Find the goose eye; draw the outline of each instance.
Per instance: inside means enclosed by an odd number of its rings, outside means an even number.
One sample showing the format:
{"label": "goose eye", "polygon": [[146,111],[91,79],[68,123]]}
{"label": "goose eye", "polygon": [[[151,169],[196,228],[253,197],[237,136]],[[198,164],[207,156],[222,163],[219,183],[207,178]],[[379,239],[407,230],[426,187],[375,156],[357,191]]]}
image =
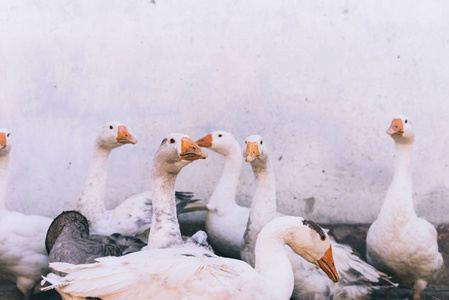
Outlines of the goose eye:
{"label": "goose eye", "polygon": [[111,126],[108,127],[112,130],[113,128],[112,124]]}
{"label": "goose eye", "polygon": [[172,137],[170,140],[170,144],[171,142],[172,144],[176,142],[175,141]]}
{"label": "goose eye", "polygon": [[8,138],[10,135],[10,133],[8,133],[7,136]]}
{"label": "goose eye", "polygon": [[406,123],[409,121],[406,119],[405,122]]}
{"label": "goose eye", "polygon": [[245,141],[245,144],[247,144],[247,141]]}
{"label": "goose eye", "polygon": [[325,241],[326,239],[326,235],[322,234],[320,237],[322,241]]}
{"label": "goose eye", "polygon": [[263,140],[262,141],[261,139],[260,144],[263,144]]}
{"label": "goose eye", "polygon": [[222,134],[219,134],[218,137],[222,137]]}

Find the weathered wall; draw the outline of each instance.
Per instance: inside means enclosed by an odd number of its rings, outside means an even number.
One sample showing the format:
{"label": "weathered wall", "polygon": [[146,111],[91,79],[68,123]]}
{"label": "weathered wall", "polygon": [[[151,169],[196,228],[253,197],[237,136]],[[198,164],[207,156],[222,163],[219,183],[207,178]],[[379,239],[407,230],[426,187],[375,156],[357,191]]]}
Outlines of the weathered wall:
{"label": "weathered wall", "polygon": [[[447,154],[449,115],[449,3],[445,1],[289,1],[243,1],[157,0],[155,5],[148,0],[18,1],[0,2],[0,127],[8,127],[14,135],[7,206],[18,211],[54,216],[64,209],[71,208],[84,183],[94,137],[103,123],[112,120],[123,121],[139,140],[138,145],[126,145],[114,151],[110,157],[107,193],[108,206],[113,206],[129,195],[149,188],[149,170],[153,155],[163,137],[170,132],[184,132],[196,139],[215,129],[231,130],[242,143],[248,134],[261,134],[270,148],[276,174],[280,210],[309,216],[320,222],[371,222],[376,216],[392,177],[394,153],[393,141],[384,133],[397,113],[406,113],[416,128],[415,175],[415,200],[418,213],[436,223],[447,222],[449,209],[449,158]],[[220,175],[223,160],[212,152],[207,160],[196,162],[185,168],[178,179],[177,189],[195,191],[200,198],[208,199]],[[254,188],[250,165],[244,165],[239,192],[242,202],[248,204]]]}

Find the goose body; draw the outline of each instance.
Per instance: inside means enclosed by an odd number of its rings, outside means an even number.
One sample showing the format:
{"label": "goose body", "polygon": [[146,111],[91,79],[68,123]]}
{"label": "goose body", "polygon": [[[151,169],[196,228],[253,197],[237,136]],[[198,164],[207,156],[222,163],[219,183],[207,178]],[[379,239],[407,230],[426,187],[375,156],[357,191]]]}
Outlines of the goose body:
{"label": "goose body", "polygon": [[[289,299],[293,288],[293,277],[291,265],[284,251],[285,244],[312,263],[320,266],[332,280],[337,281],[338,277],[332,258],[332,250],[326,233],[311,221],[298,217],[282,217],[272,221],[260,232],[256,252],[256,269],[241,261],[229,258],[219,257],[199,248],[179,248],[146,250],[119,257],[98,258],[98,263],[78,266],[68,264],[52,263],[51,267],[68,274],[65,278],[53,276],[48,279],[60,292],[64,299],[83,299],[87,297],[99,297],[104,300],[115,299],[269,299]],[[70,298],[65,293],[69,294]]]}
{"label": "goose body", "polygon": [[[221,177],[214,190],[207,204],[207,211],[205,221],[205,225],[209,240],[212,246],[225,256],[233,258],[240,258],[240,247],[242,240],[245,231],[250,210],[248,207],[241,206],[236,203],[236,192],[242,164],[242,150],[239,144],[231,133],[224,131],[215,131],[196,141],[199,146],[208,148],[224,156],[225,162],[224,168]],[[277,217],[283,214],[276,213]]]}
{"label": "goose body", "polygon": [[119,234],[115,234],[111,236],[94,235],[90,235],[88,220],[81,214],[75,211],[65,211],[55,218],[48,229],[46,237],[45,244],[49,257],[49,262],[65,262],[73,264],[94,263],[96,258],[107,256],[121,256],[128,253],[139,251],[143,247],[147,245],[137,238],[127,236],[123,236]]}
{"label": "goose body", "polygon": [[424,219],[417,216],[414,208],[413,199],[412,174],[412,161],[414,134],[410,121],[405,116],[400,116],[392,121],[391,125],[387,132],[394,140],[396,147],[396,162],[394,176],[383,203],[378,217],[369,228],[367,236],[367,255],[368,261],[381,270],[391,273],[400,283],[414,287],[415,291],[414,298],[419,299],[420,293],[426,287],[428,280],[432,279],[441,267],[443,262],[442,255],[438,252],[437,233],[435,227]]}
{"label": "goose body", "polygon": [[[368,264],[352,253],[352,249],[348,246],[336,243],[331,237],[335,263],[340,275],[340,281],[336,284],[330,281],[324,273],[314,265],[309,263],[289,249],[286,250],[293,267],[294,277],[294,289],[292,297],[296,299],[364,299],[372,292],[373,288],[372,284],[377,283],[382,279],[387,280],[387,276]],[[275,178],[266,144],[260,135],[253,135],[246,138],[245,161],[250,163],[254,173],[256,188],[253,198],[247,226],[241,246],[241,258],[253,266],[255,262],[255,251],[257,236],[262,228],[275,217],[276,209],[276,197]]]}
{"label": "goose body", "polygon": [[[93,153],[84,189],[79,197],[75,208],[89,220],[92,234],[109,235],[117,233],[130,236],[135,235],[143,236],[145,240],[148,236],[148,232],[152,222],[152,207],[151,191],[147,191],[130,197],[124,201],[115,208],[111,210],[107,210],[104,203],[104,199],[107,173],[107,162],[110,152],[114,149],[122,145],[129,143],[135,144],[138,141],[131,135],[123,124],[118,122],[108,122],[103,127],[95,141]],[[192,199],[193,194],[189,193],[177,192],[178,212]]]}
{"label": "goose body", "polygon": [[0,273],[5,276],[10,280],[16,283],[17,288],[25,295],[25,299],[28,299],[33,292],[40,291],[37,287],[42,275],[49,273],[48,264],[48,257],[44,244],[46,231],[52,220],[51,218],[35,215],[26,215],[18,212],[8,211],[5,206],[6,198],[6,191],[8,176],[8,163],[11,146],[10,134],[8,130],[4,129],[0,129]]}

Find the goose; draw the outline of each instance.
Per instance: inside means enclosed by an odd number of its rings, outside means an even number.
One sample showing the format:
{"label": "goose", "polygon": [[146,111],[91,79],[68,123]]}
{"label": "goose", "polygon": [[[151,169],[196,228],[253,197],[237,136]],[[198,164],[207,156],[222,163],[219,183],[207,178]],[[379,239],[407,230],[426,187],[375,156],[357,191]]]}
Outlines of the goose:
{"label": "goose", "polygon": [[149,242],[147,248],[151,249],[168,248],[183,245],[184,243],[181,236],[176,211],[174,192],[175,183],[177,176],[183,167],[196,160],[207,158],[207,153],[202,150],[197,144],[193,142],[189,136],[179,133],[174,133],[164,139],[154,157],[151,170],[151,180],[153,204],[153,225],[148,238]]}
{"label": "goose", "polygon": [[[107,161],[111,151],[116,148],[129,143],[134,144],[138,142],[128,131],[126,126],[119,122],[112,121],[105,124],[102,128],[95,141],[93,153],[84,188],[79,197],[75,206],[75,210],[81,212],[89,221],[92,234],[107,235],[111,235],[117,233],[130,236],[135,235],[142,239],[147,239],[152,220],[152,212],[151,191],[147,191],[128,198],[115,208],[111,210],[107,210],[105,206],[104,199],[106,186],[107,168]],[[176,197],[178,204],[177,206],[179,213],[193,197],[193,193],[176,192]]]}
{"label": "goose", "polygon": [[[288,249],[287,253],[293,267],[295,283],[292,298],[297,299],[365,299],[376,287],[372,284],[377,284],[381,279],[391,285],[387,275],[378,271],[352,253],[352,249],[348,246],[338,244],[331,238],[335,263],[340,275],[340,282],[334,285],[316,266],[309,263]],[[260,135],[251,135],[246,138],[245,162],[250,163],[255,177],[255,190],[247,225],[241,247],[241,258],[251,265],[255,265],[255,251],[257,236],[263,227],[275,217],[276,209],[276,195],[275,178],[269,155],[268,147]]]}
{"label": "goose", "polygon": [[115,234],[111,236],[90,235],[88,219],[77,211],[64,211],[55,218],[48,229],[45,242],[46,249],[49,255],[49,262],[65,262],[74,264],[91,263],[95,262],[95,258],[107,256],[119,256],[138,251],[147,245],[137,238]]}
{"label": "goose", "polygon": [[[195,160],[207,158],[207,154],[187,136],[183,134],[172,134],[163,140],[158,150],[155,155],[151,171],[153,198],[153,227],[149,234],[149,244],[144,250],[165,248],[178,247],[187,245],[190,243],[184,243],[182,239],[176,213],[175,194],[175,182],[178,174],[184,166]],[[201,248],[202,250],[212,254],[210,251]]]}
{"label": "goose", "polygon": [[256,249],[256,267],[254,268],[240,260],[216,256],[200,248],[189,248],[177,247],[165,249],[153,249],[133,253],[120,257],[100,257],[95,264],[75,265],[64,263],[50,263],[51,267],[68,275],[64,277],[55,277],[47,278],[53,285],[47,288],[57,288],[64,299],[84,299],[88,297],[98,297],[104,300],[119,299],[243,299],[289,299],[293,289],[293,273],[291,265],[285,253],[286,244],[296,253],[311,263],[319,266],[332,281],[338,281],[338,274],[333,261],[332,250],[328,236],[321,228],[312,221],[299,217],[286,216],[274,219],[263,228],[258,237]]}
{"label": "goose", "polygon": [[366,241],[367,245],[367,260],[381,270],[392,273],[399,282],[407,286],[414,285],[414,299],[419,299],[421,291],[425,289],[427,284],[441,268],[443,263],[442,255],[438,252],[437,232],[434,226],[424,219],[417,216],[414,208],[412,180],[412,162],[414,138],[413,126],[408,118],[402,115],[393,119],[386,133],[390,135],[394,141],[396,148],[396,158],[394,175],[378,216],[369,228]]}
{"label": "goose", "polygon": [[[215,131],[196,141],[199,146],[207,148],[224,156],[225,162],[221,177],[208,201],[205,222],[205,228],[211,245],[217,252],[228,257],[240,259],[240,247],[247,223],[250,208],[236,204],[236,192],[243,161],[242,154],[242,149],[232,133],[225,131]],[[275,216],[283,216],[279,212]]]}
{"label": "goose", "polygon": [[208,235],[209,241],[213,248],[221,254],[233,258],[240,259],[240,245],[245,230],[249,212],[249,208],[239,205],[235,202],[237,186],[241,170],[242,162],[241,150],[240,146],[231,133],[223,131],[216,131],[196,141],[199,146],[208,148],[224,156],[225,160],[224,169],[220,179],[207,203],[207,209],[205,220],[205,228]]}
{"label": "goose", "polygon": [[46,231],[52,220],[51,218],[35,215],[26,215],[19,212],[6,210],[6,190],[8,182],[9,168],[9,155],[12,144],[10,132],[4,128],[0,128],[0,273],[16,284],[17,289],[24,294],[24,299],[29,299],[31,295],[40,291],[38,284],[42,275],[49,273],[48,264],[48,257],[44,244]]}

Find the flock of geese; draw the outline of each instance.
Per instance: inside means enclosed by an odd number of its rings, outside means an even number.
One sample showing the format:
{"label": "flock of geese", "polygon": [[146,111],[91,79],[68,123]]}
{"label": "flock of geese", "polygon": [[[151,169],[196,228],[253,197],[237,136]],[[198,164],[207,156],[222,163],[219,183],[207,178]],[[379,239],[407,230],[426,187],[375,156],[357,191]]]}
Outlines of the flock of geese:
{"label": "flock of geese", "polygon": [[[369,297],[374,289],[397,286],[389,279],[414,288],[414,299],[419,299],[421,292],[443,264],[442,256],[438,251],[437,234],[434,226],[416,215],[413,204],[412,177],[412,159],[414,135],[410,121],[404,115],[393,120],[387,132],[394,140],[396,147],[396,161],[394,177],[377,219],[369,229],[367,237],[367,263],[353,254],[351,247],[338,243],[322,228],[311,220],[296,216],[287,216],[277,212],[275,179],[267,145],[260,135],[247,136],[244,151],[231,133],[224,131],[214,131],[195,142],[185,134],[171,134],[164,138],[153,159],[151,171],[151,190],[128,198],[112,211],[106,209],[104,200],[107,176],[107,162],[110,151],[122,145],[137,142],[124,125],[117,122],[109,122],[103,127],[95,141],[93,153],[84,188],[72,210],[62,212],[56,219],[6,210],[6,189],[8,182],[8,165],[11,142],[9,130],[0,128],[0,273],[16,284],[27,300],[32,294],[43,290],[56,289],[63,299],[257,299],[363,299]],[[191,193],[175,191],[176,178],[180,171],[190,163],[208,156],[203,147],[223,155],[225,162],[222,175],[205,207],[198,204]],[[200,231],[191,237],[182,237],[177,214],[196,209],[206,209],[205,232]],[[244,161],[251,165],[255,180],[255,190],[250,208],[238,205],[236,199],[240,173]]]}

